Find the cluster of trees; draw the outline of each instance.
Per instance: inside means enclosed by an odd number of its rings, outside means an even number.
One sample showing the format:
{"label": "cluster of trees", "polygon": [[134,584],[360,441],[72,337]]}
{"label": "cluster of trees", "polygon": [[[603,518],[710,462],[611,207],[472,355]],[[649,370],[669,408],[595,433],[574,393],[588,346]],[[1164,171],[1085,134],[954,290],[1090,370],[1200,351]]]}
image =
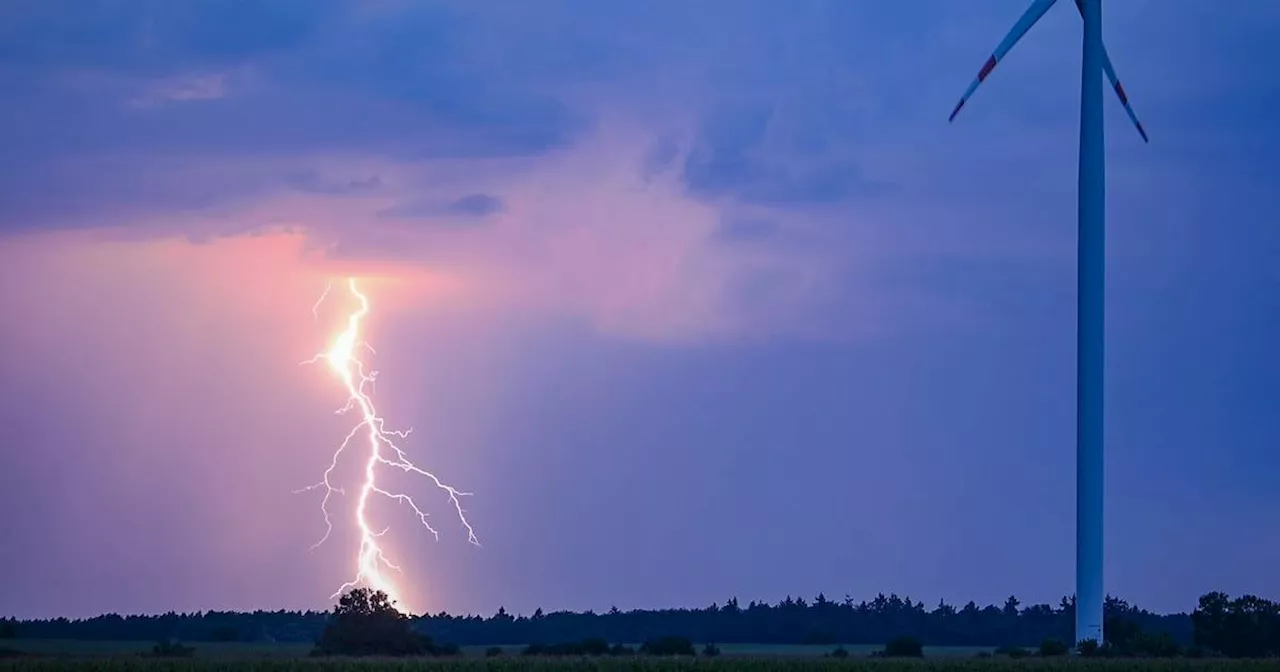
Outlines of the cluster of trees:
{"label": "cluster of trees", "polygon": [[[898,636],[909,636],[931,646],[987,646],[1010,645],[1034,647],[1050,637],[1070,642],[1074,626],[1074,600],[1065,597],[1056,608],[1043,604],[1023,608],[1016,598],[1010,598],[1001,606],[980,607],[972,602],[958,608],[944,602],[930,610],[921,602],[895,595],[878,595],[874,600],[858,602],[848,598],[838,602],[820,595],[812,600],[789,597],[774,605],[757,601],[742,605],[735,599],[701,609],[687,609],[592,612],[535,612],[530,616],[513,616],[501,609],[493,617],[436,615],[422,618],[422,627],[440,639],[468,645],[522,642],[571,642],[597,637],[613,642],[640,642],[674,633],[702,642],[782,644],[882,644]],[[1125,618],[1149,632],[1165,632],[1178,643],[1191,644],[1192,622],[1187,614],[1157,615],[1113,598],[1106,604],[1109,615]]]}
{"label": "cluster of trees", "polygon": [[1249,595],[1232,599],[1223,592],[1212,592],[1201,597],[1197,609],[1191,616],[1196,644],[1232,657],[1255,657],[1280,656],[1280,603]]}
{"label": "cluster of trees", "polygon": [[[456,644],[438,645],[429,635],[415,631],[410,617],[397,611],[384,592],[358,588],[342,595],[313,650],[313,655],[368,656],[444,656],[460,654],[460,648]],[[547,645],[531,644],[523,651],[523,655],[580,656],[635,655],[636,650],[617,644],[611,646],[602,638],[591,638],[578,642],[570,642]],[[640,654],[661,656],[694,655],[694,646],[689,639],[682,637],[663,637],[647,641],[639,649]],[[490,649],[489,655],[501,654],[501,650]],[[719,650],[708,644],[707,652]]]}
{"label": "cluster of trees", "polygon": [[[604,638],[594,637],[575,642],[564,642],[549,644],[536,643],[526,646],[521,653],[526,656],[631,656],[637,654],[663,656],[695,655],[694,643],[689,639],[681,636],[667,636],[647,640],[638,649],[624,644],[610,644]],[[703,650],[704,655],[712,656],[719,655],[719,649],[713,644],[707,644]]]}
{"label": "cluster of trees", "polygon": [[170,612],[154,615],[121,615],[112,613],[85,619],[54,618],[15,621],[16,636],[37,639],[66,639],[86,641],[159,641],[170,639],[185,641],[211,641],[314,642],[321,632],[329,616],[328,612],[314,611],[259,611],[250,612],[213,611],[189,613]]}
{"label": "cluster of trees", "polygon": [[[6,618],[0,618],[0,641],[16,637],[17,631],[17,620]],[[0,659],[13,657],[21,655],[19,652],[0,645]]]}
{"label": "cluster of trees", "polygon": [[174,640],[163,640],[154,645],[152,649],[152,655],[156,657],[161,657],[170,658],[179,657],[184,658],[193,656],[195,652],[195,648]]}
{"label": "cluster of trees", "polygon": [[[501,609],[491,617],[440,614],[411,617],[398,613],[376,593],[354,592],[344,596],[334,612],[213,612],[124,617],[113,614],[81,620],[0,621],[0,636],[8,630],[30,638],[211,641],[222,640],[317,642],[317,652],[360,649],[370,632],[400,632],[393,648],[404,653],[447,654],[451,649],[434,642],[462,645],[531,644],[547,650],[590,643],[597,648],[607,642],[657,642],[676,633],[689,642],[808,644],[882,644],[902,637],[924,645],[996,646],[1043,650],[1047,642],[1071,642],[1074,622],[1074,599],[1064,597],[1057,606],[1041,604],[1024,607],[1012,596],[1000,606],[969,603],[959,608],[941,601],[933,610],[907,597],[880,595],[869,601],[787,598],[776,604],[751,602],[742,607],[736,598],[700,609],[559,612],[514,616]],[[1280,655],[1280,605],[1251,595],[1233,599],[1219,592],[1203,595],[1194,614],[1155,614],[1111,597],[1105,607],[1107,640],[1096,652],[1125,655],[1169,655],[1192,646],[1233,656]]]}

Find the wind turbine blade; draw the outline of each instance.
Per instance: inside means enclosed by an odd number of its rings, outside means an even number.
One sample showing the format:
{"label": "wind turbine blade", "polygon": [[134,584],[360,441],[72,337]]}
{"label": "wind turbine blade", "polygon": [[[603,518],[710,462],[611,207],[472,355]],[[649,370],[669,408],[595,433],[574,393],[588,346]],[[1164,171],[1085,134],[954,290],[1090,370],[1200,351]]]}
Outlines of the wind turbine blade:
{"label": "wind turbine blade", "polygon": [[1124,108],[1129,118],[1141,136],[1145,143],[1149,143],[1149,138],[1143,126],[1137,117],[1129,101],[1126,93],[1118,78],[1110,60],[1107,54],[1104,45],[1103,52],[1103,64],[1105,73]]}
{"label": "wind turbine blade", "polygon": [[[1149,138],[1144,128],[1138,119],[1129,101],[1126,93],[1118,78],[1104,45],[1102,52],[1102,58],[1104,71],[1112,87],[1123,106],[1129,118],[1145,142],[1149,144]],[[1074,1],[1082,17],[1084,10],[1081,0]]]}
{"label": "wind turbine blade", "polygon": [[953,121],[966,102],[996,66],[1031,27],[1055,4],[1057,0],[1035,0],[1000,43],[991,56],[982,67],[976,78],[967,89],[949,117],[949,121]]}

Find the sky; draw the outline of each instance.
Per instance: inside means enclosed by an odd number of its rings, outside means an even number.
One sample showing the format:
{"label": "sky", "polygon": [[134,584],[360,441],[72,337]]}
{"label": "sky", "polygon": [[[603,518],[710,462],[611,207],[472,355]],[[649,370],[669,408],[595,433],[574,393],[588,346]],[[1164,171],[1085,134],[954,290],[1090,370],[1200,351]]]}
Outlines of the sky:
{"label": "sky", "polygon": [[[953,124],[946,114],[1027,2],[697,0],[614,3],[574,0],[11,0],[0,5],[0,427],[0,614],[36,617],[221,609],[323,608],[355,568],[350,496],[335,501],[335,535],[312,549],[325,530],[316,483],[351,424],[340,385],[324,368],[298,365],[330,344],[354,302],[337,290],[312,314],[327,281],[355,276],[369,298],[376,404],[390,427],[414,428],[405,449],[470,496],[465,506],[482,545],[470,545],[439,492],[420,480],[386,476],[430,511],[438,541],[403,506],[373,504],[406,598],[434,613],[704,606],[716,601],[900,593],[918,600],[1056,602],[1074,588],[1075,202],[1081,24],[1071,3],[1059,3],[993,73]],[[1107,93],[1106,590],[1156,611],[1190,610],[1207,590],[1280,596],[1278,405],[1280,102],[1280,3],[1125,0],[1104,6],[1106,45],[1152,142],[1146,146]],[[338,471],[349,485],[360,465],[349,458]]]}

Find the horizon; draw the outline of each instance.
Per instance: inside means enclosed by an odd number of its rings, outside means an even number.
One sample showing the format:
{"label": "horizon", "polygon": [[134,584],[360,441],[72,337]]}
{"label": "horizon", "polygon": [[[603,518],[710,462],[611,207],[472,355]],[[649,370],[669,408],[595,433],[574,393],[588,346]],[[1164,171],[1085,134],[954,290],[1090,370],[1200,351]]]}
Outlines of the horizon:
{"label": "horizon", "polygon": [[[517,619],[530,618],[540,611],[545,616],[556,614],[593,615],[609,615],[615,607],[622,613],[706,610],[711,604],[698,606],[636,607],[632,608],[613,605],[605,609],[587,607],[582,609],[544,609],[538,606],[531,612],[514,612],[500,605],[497,610],[487,615],[477,612],[455,613],[445,611],[443,615],[452,618],[491,618],[501,611]],[[174,611],[143,613],[105,612],[89,616],[68,617],[62,616],[39,618],[18,618],[18,622],[29,621],[50,621],[64,618],[70,621],[85,621],[109,616],[132,617],[159,617],[171,614],[179,615],[276,613],[327,614],[332,612],[332,606],[323,609],[262,608],[247,610],[224,610],[202,609],[188,612]],[[835,604],[869,605],[878,597],[892,598],[897,597],[904,602],[910,598],[913,605],[924,605],[923,612],[935,613],[942,604],[931,605],[927,602],[892,592],[878,594],[872,598],[854,599],[850,602],[848,597],[833,598],[828,596],[827,600]],[[723,608],[731,600],[738,600],[740,608],[745,609],[752,604],[764,604],[774,609],[788,599],[802,600],[811,607],[818,596],[806,597],[794,595],[787,595],[774,601],[762,600],[750,600],[745,603],[737,597],[724,598],[723,603],[717,600],[713,605]],[[1119,600],[1134,609],[1159,616],[1188,616],[1194,609],[1164,612],[1151,610],[1108,593],[1106,601]],[[958,603],[940,601],[948,606],[961,609],[972,601],[980,610],[991,607],[1000,608],[1002,601],[986,603],[970,600]],[[1074,600],[1074,596],[1066,595],[1059,599],[1059,605],[1052,602],[1019,603],[1021,611],[1034,606],[1048,606],[1057,610],[1062,600]],[[427,619],[440,617],[442,612],[426,613],[409,613],[410,618]],[[818,594],[825,596],[825,591]]]}
{"label": "horizon", "polygon": [[[1052,604],[1075,591],[1075,261],[1081,17],[1060,1],[1007,56],[951,125],[946,115],[1028,1],[871,3],[662,0],[632,7],[570,1],[184,0],[165,3],[45,0],[0,8],[0,272],[0,377],[7,385],[0,411],[0,617],[331,608],[335,589],[355,579],[392,586],[413,609],[478,614],[711,602],[881,590],[955,602]],[[1104,90],[1107,168],[1105,590],[1159,614],[1188,610],[1205,591],[1280,597],[1276,413],[1280,375],[1280,192],[1280,93],[1268,64],[1280,58],[1280,4],[1260,0],[1214,5],[1134,0],[1104,3],[1105,48],[1152,142],[1144,145],[1112,92]],[[379,371],[367,391],[387,431],[412,429],[401,455],[374,460],[378,490],[361,491],[369,453],[333,455],[356,422],[340,371],[298,363],[332,348],[356,304],[327,285],[355,277],[371,308],[345,353]],[[408,460],[460,493],[457,497],[395,461]]]}

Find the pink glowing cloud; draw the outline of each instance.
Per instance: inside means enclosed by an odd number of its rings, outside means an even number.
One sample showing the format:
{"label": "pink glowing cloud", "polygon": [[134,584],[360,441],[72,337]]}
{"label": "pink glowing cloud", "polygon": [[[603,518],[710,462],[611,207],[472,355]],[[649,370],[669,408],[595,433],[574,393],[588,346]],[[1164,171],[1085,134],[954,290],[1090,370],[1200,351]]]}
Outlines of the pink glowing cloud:
{"label": "pink glowing cloud", "polygon": [[675,171],[645,172],[644,160],[659,134],[631,124],[604,124],[572,146],[536,157],[497,159],[448,159],[396,162],[372,156],[290,156],[201,160],[159,159],[141,165],[120,156],[76,163],[75,170],[109,172],[114,165],[127,165],[143,193],[180,194],[196,185],[216,201],[204,208],[122,206],[122,215],[96,211],[86,216],[115,225],[100,228],[98,235],[136,241],[163,240],[199,245],[229,237],[244,237],[243,246],[271,245],[279,234],[292,232],[298,261],[318,272],[429,279],[434,289],[416,300],[463,301],[472,310],[581,321],[602,332],[629,338],[681,341],[797,330],[796,316],[819,305],[839,269],[838,257],[818,241],[804,241],[805,218],[789,217],[800,244],[759,244],[725,239],[726,223],[734,218],[769,216],[767,209],[696,199],[686,193]]}

